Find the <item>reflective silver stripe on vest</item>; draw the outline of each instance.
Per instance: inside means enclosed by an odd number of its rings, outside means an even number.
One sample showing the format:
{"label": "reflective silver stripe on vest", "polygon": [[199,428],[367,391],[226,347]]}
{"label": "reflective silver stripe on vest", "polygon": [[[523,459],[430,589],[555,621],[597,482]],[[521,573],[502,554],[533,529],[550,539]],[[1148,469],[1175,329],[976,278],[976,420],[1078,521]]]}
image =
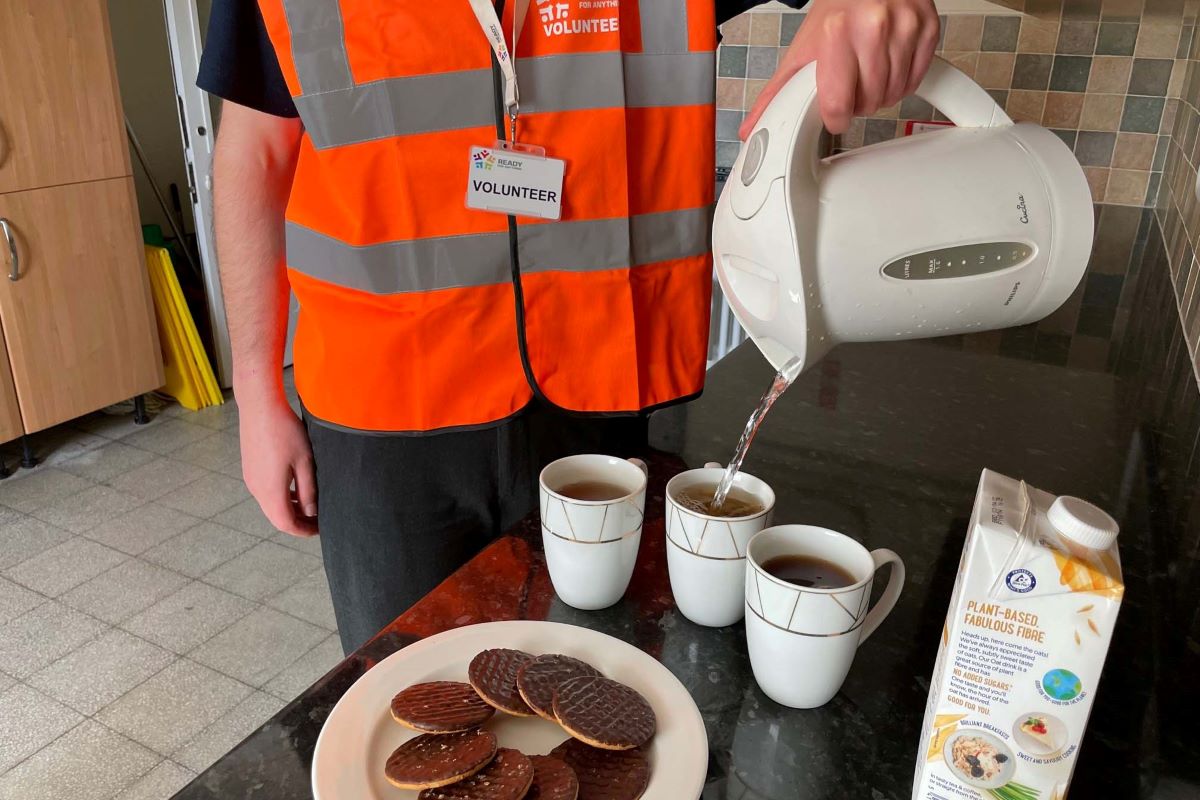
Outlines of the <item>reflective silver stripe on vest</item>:
{"label": "reflective silver stripe on vest", "polygon": [[644,53],[683,53],[688,51],[687,0],[644,0],[638,4],[641,24],[642,47]]}
{"label": "reflective silver stripe on vest", "polygon": [[[495,123],[495,100],[491,69],[478,69],[381,80],[338,91],[299,96],[294,100],[314,147],[322,149],[398,136],[475,127],[492,127]],[[625,54],[610,52],[549,56],[517,61],[522,113],[555,112],[626,106],[636,108],[710,104],[714,101],[715,53],[707,52],[667,54]]]}
{"label": "reflective silver stripe on vest", "polygon": [[306,94],[347,89],[354,85],[348,61],[340,3],[336,0],[281,0],[290,32],[292,55],[302,92]]}
{"label": "reflective silver stripe on vest", "polygon": [[[287,266],[317,280],[372,294],[394,294],[491,285],[510,282],[508,232],[454,236],[353,246],[289,221],[286,228]],[[586,272],[637,266],[708,254],[711,206],[623,218],[525,225],[518,229],[522,274],[550,271]]]}

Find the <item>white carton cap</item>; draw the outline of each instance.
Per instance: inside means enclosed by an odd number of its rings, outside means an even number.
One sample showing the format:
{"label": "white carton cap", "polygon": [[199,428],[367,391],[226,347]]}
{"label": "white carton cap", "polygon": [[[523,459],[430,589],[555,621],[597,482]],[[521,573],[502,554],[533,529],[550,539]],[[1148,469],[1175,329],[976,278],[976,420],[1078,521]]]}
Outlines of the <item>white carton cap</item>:
{"label": "white carton cap", "polygon": [[1078,498],[1067,496],[1061,496],[1054,501],[1047,514],[1048,520],[1058,533],[1088,549],[1107,550],[1117,538],[1119,527],[1115,520],[1107,513],[1094,505]]}

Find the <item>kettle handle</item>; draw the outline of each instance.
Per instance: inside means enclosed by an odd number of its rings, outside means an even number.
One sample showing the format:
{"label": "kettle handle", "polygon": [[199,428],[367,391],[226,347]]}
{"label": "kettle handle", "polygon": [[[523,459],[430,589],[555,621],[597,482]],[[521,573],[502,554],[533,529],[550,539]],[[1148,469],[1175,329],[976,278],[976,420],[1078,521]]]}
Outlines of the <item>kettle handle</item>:
{"label": "kettle handle", "polygon": [[[1011,126],[1013,122],[989,94],[973,80],[941,57],[935,57],[915,94],[928,102],[959,127],[974,128]],[[796,148],[795,152],[803,159],[805,153],[811,154],[813,178],[817,177],[818,145],[823,126],[819,113],[816,88],[816,61],[802,68],[788,83],[798,82],[796,94],[806,97],[800,110]]]}

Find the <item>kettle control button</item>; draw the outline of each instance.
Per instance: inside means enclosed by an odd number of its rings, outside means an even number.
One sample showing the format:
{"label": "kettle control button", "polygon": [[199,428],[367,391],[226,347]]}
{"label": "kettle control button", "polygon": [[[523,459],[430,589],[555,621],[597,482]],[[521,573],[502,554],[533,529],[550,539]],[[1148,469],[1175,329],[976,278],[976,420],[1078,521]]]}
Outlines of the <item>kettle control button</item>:
{"label": "kettle control button", "polygon": [[768,132],[766,128],[762,128],[754,133],[746,145],[747,149],[741,172],[741,179],[744,186],[748,186],[752,183],[764,161],[768,140]]}

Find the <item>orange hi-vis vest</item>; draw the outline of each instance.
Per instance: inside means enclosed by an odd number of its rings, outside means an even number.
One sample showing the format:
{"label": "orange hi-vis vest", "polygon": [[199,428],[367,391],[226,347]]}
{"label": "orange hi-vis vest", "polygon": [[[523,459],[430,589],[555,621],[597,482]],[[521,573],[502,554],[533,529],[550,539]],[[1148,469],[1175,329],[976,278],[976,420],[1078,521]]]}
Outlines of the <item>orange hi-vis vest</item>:
{"label": "orange hi-vis vest", "polygon": [[514,7],[527,8],[515,54],[520,100],[518,139],[565,161],[561,221],[506,216],[465,207],[470,150],[509,136],[501,78],[487,37],[467,0],[259,0],[264,20],[305,129],[285,220],[288,275],[300,308],[294,343],[295,380],[306,410],[316,421],[353,430],[403,433],[482,425],[510,417],[538,397],[571,412],[633,413],[698,394],[704,381],[711,293],[710,224],[714,185],[714,103],[716,19],[712,0],[513,0],[499,10],[510,42]]}

